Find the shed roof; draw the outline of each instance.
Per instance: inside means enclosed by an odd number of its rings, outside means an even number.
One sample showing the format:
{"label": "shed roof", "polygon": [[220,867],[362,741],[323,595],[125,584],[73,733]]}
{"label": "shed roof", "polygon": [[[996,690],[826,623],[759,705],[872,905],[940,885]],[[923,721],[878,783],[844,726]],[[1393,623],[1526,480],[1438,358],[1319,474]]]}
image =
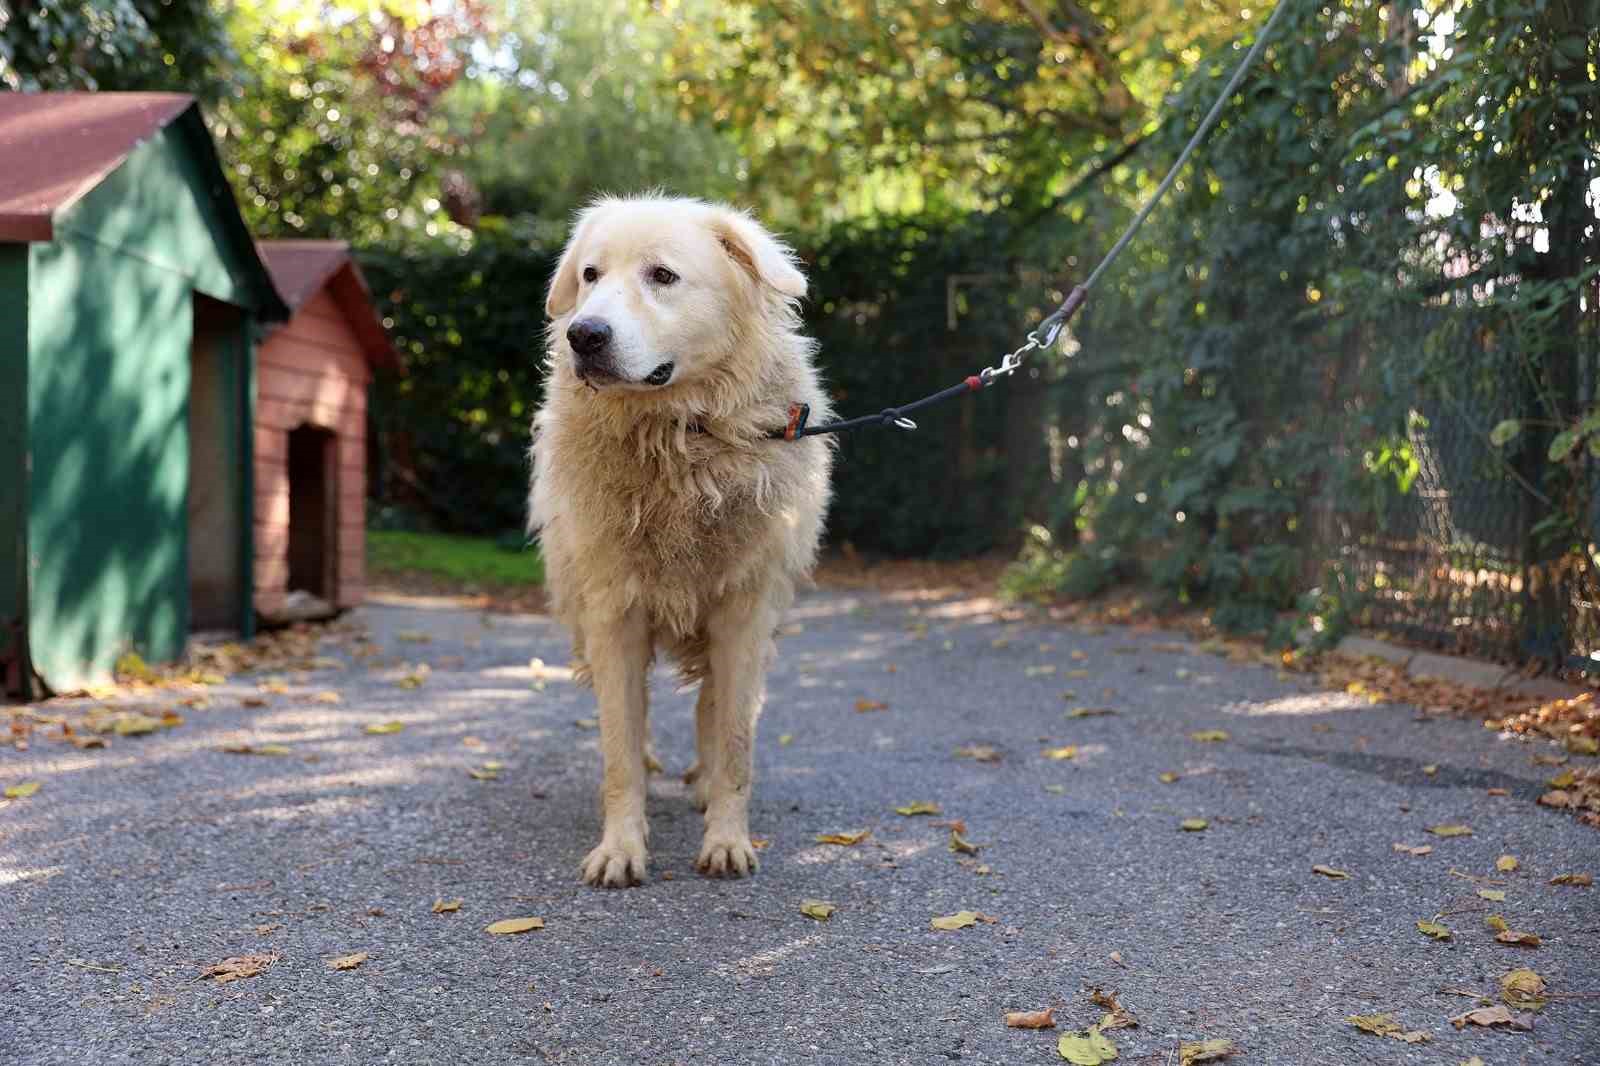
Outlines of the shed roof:
{"label": "shed roof", "polygon": [[213,142],[192,96],[168,93],[0,93],[0,196],[0,242],[44,242],[54,240],[56,218],[100,184],[143,144],[169,126],[177,125],[204,169],[215,176],[208,193],[227,240],[239,248],[246,260],[247,282],[257,295],[256,315],[265,320],[282,320],[287,312],[258,255],[227,182]]}
{"label": "shed roof", "polygon": [[369,288],[345,241],[293,239],[258,241],[258,247],[275,285],[293,313],[325,287],[342,312],[361,342],[369,363],[376,367],[398,368],[398,357],[374,306]]}
{"label": "shed roof", "polygon": [[163,93],[0,93],[0,156],[7,164],[0,172],[0,240],[47,241],[53,238],[53,216],[96,186],[139,145],[167,125],[195,102],[190,96]]}

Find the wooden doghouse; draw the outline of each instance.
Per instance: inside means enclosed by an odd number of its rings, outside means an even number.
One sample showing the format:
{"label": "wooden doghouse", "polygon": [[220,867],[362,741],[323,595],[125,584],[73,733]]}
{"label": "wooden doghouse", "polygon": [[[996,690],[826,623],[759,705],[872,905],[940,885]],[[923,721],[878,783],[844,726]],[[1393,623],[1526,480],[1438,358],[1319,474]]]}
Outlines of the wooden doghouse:
{"label": "wooden doghouse", "polygon": [[238,210],[195,100],[174,94],[0,94],[0,690],[75,689],[107,678],[120,653],[133,649],[153,661],[179,658],[192,629],[225,627],[248,635],[252,626],[252,397],[258,324],[288,315]]}
{"label": "wooden doghouse", "polygon": [[321,616],[360,603],[364,589],[367,389],[375,368],[396,366],[397,358],[346,243],[335,241],[260,241],[261,254],[292,314],[288,322],[267,337],[259,350],[255,426],[255,609],[265,620],[280,621]]}

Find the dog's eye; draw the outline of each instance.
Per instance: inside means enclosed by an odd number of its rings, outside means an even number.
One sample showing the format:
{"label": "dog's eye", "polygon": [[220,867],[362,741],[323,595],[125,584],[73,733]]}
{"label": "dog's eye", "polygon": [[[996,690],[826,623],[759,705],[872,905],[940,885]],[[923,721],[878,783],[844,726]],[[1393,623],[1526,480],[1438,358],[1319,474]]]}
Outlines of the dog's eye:
{"label": "dog's eye", "polygon": [[582,276],[585,283],[592,283],[598,279],[599,274],[596,268],[592,266],[589,266],[584,269]]}
{"label": "dog's eye", "polygon": [[658,266],[652,272],[650,276],[652,281],[657,284],[665,286],[670,285],[679,280],[679,276],[666,267]]}

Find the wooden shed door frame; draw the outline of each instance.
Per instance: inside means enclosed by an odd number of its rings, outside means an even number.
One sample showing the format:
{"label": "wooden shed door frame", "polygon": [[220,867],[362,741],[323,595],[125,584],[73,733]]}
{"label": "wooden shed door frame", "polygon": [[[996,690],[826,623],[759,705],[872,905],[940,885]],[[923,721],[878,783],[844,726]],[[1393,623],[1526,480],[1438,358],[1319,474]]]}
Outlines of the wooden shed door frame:
{"label": "wooden shed door frame", "polygon": [[288,433],[289,513],[287,591],[304,590],[336,606],[339,598],[339,514],[340,492],[338,471],[339,437],[332,429],[310,422],[304,422]]}
{"label": "wooden shed door frame", "polygon": [[[207,357],[214,365],[214,377],[207,381],[191,374],[189,428],[194,433],[196,404],[212,405],[216,413],[216,441],[190,443],[190,467],[187,490],[192,500],[197,492],[217,491],[224,486],[197,483],[196,445],[212,444],[218,454],[208,456],[231,482],[227,487],[232,521],[230,555],[233,591],[229,596],[227,618],[218,614],[207,621],[237,631],[244,639],[253,635],[253,516],[254,494],[253,463],[253,330],[249,312],[195,291],[192,297],[194,326],[190,359],[193,372],[201,342],[209,343]],[[187,540],[185,570],[189,584],[189,631],[211,627],[197,622],[193,599],[197,538],[192,525]],[[201,551],[216,551],[216,545],[203,545]]]}

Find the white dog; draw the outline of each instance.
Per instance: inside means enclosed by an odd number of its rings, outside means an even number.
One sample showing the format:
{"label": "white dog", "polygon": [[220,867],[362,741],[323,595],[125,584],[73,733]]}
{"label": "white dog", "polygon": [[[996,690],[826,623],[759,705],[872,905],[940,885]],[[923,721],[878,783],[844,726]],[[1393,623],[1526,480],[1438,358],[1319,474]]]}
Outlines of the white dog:
{"label": "white dog", "polygon": [[657,650],[674,658],[685,680],[701,682],[696,712],[698,759],[687,775],[706,818],[698,865],[708,875],[741,877],[757,867],[748,829],[754,735],[776,624],[813,563],[829,494],[830,438],[773,439],[799,403],[821,421],[830,415],[795,308],[807,285],[790,252],[744,213],[694,200],[644,197],[600,200],[582,212],[550,285],[548,374],[543,406],[535,417],[530,522],[542,544],[553,611],[572,632],[578,671],[597,691],[603,757],[603,836],[581,865],[585,881],[614,887],[642,882],[646,873],[647,671]]}

